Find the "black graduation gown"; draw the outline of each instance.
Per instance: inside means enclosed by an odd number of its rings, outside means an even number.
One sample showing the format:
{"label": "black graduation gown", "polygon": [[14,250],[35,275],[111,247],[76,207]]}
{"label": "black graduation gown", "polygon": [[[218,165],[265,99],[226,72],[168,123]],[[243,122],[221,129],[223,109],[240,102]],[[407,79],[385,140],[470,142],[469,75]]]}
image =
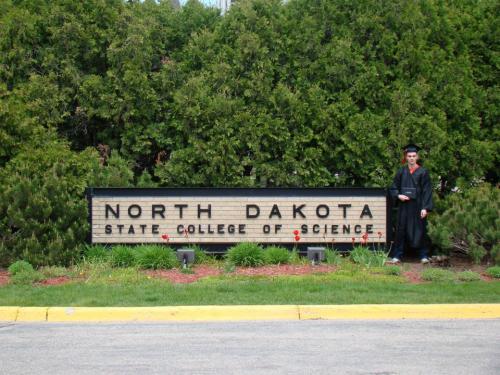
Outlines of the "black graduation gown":
{"label": "black graduation gown", "polygon": [[[397,172],[390,190],[392,196],[396,201],[399,206],[396,234],[396,245],[398,245],[403,238],[406,238],[405,242],[413,248],[420,248],[425,244],[426,228],[426,219],[421,219],[420,214],[422,209],[429,211],[433,210],[432,195],[432,187],[428,171],[424,167],[420,167],[411,174],[407,165],[400,168]],[[416,188],[416,199],[411,199],[402,203],[397,197],[405,188]]]}

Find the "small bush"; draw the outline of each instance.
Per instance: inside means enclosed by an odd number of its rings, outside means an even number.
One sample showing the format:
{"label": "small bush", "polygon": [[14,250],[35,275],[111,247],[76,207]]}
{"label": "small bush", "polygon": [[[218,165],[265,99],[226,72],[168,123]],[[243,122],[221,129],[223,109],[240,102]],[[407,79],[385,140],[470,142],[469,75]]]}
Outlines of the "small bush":
{"label": "small bush", "polygon": [[229,261],[237,266],[251,267],[255,267],[263,265],[265,261],[264,256],[264,252],[261,246],[253,243],[241,243],[232,247],[228,250],[227,257]]}
{"label": "small bush", "polygon": [[110,256],[111,263],[113,267],[130,267],[135,265],[136,261],[134,253],[131,247],[120,245],[115,246],[111,249]]}
{"label": "small bush", "polygon": [[196,245],[192,245],[188,247],[194,250],[195,254],[195,258],[194,263],[197,264],[201,264],[210,262],[213,258],[211,256],[205,253],[205,252],[200,246]]}
{"label": "small bush", "polygon": [[383,273],[387,275],[391,275],[398,276],[401,274],[401,269],[400,267],[395,265],[390,265],[392,266],[384,266],[383,269]]}
{"label": "small bush", "polygon": [[88,246],[88,244],[85,248],[84,253],[84,258],[90,261],[105,261],[109,260],[110,254],[110,250],[106,247],[102,245],[96,245]]}
{"label": "small bush", "polygon": [[325,252],[325,262],[328,264],[338,265],[341,264],[342,260],[342,256],[337,250],[329,248],[327,248]]}
{"label": "small bush", "polygon": [[433,243],[440,248],[444,254],[463,254],[471,258],[474,262],[479,263],[486,257],[496,262],[500,261],[498,253],[500,237],[500,221],[498,214],[500,207],[500,189],[487,183],[482,185],[449,195],[443,203],[445,207],[442,213],[431,216],[429,223],[429,235]]}
{"label": "small bush", "polygon": [[15,274],[10,278],[10,282],[17,285],[30,285],[36,282],[43,280],[44,278],[42,274],[38,272],[33,269],[29,270],[26,270],[18,272]]}
{"label": "small bush", "polygon": [[474,271],[468,270],[469,271],[464,271],[457,274],[456,276],[457,280],[466,282],[473,281],[477,281],[481,280],[480,275]]}
{"label": "small bush", "polygon": [[493,267],[488,267],[490,268],[486,269],[486,273],[490,276],[494,278],[500,278],[500,266],[495,266]]}
{"label": "small bush", "polygon": [[448,282],[453,281],[455,280],[455,276],[453,272],[451,271],[439,268],[428,268],[422,271],[422,279],[427,281],[442,282]]}
{"label": "small bush", "polygon": [[353,262],[361,265],[368,268],[375,267],[381,267],[385,264],[386,258],[386,254],[382,251],[372,251],[366,247],[360,246],[356,246],[350,253],[350,257]]}
{"label": "small bush", "polygon": [[265,249],[264,254],[265,264],[289,264],[291,255],[289,250],[283,247],[275,246],[270,246]]}
{"label": "small bush", "polygon": [[308,259],[305,257],[301,256],[298,250],[299,249],[294,248],[291,252],[290,254],[290,258],[289,263],[295,265],[304,265],[309,263]]}
{"label": "small bush", "polygon": [[172,248],[159,245],[143,245],[136,248],[136,263],[140,268],[149,269],[170,269],[175,267],[179,264],[175,253]]}
{"label": "small bush", "polygon": [[21,260],[15,262],[9,266],[8,270],[11,276],[12,275],[13,276],[17,274],[22,273],[33,272],[34,270],[33,266],[28,262],[23,260]]}

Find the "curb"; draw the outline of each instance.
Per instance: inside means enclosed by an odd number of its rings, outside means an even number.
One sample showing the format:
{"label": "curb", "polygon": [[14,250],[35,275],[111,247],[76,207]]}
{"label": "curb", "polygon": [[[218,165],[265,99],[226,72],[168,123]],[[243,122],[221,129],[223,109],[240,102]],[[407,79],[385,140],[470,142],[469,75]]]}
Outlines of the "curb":
{"label": "curb", "polygon": [[158,321],[249,321],[272,320],[354,320],[358,319],[369,320],[400,319],[500,319],[500,304],[449,304],[409,305],[399,304],[397,305],[258,305],[244,306],[240,305],[214,306],[176,306],[154,307],[30,307],[0,306],[0,321],[17,322],[90,322]]}

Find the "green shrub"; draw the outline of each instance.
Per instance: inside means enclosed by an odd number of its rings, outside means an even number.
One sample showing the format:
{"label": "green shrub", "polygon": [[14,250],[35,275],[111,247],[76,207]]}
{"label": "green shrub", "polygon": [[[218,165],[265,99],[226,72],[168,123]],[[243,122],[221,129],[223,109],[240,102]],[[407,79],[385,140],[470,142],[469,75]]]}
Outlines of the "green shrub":
{"label": "green shrub", "polygon": [[498,262],[498,244],[500,240],[500,193],[499,189],[488,184],[469,189],[462,193],[453,193],[443,203],[445,208],[441,214],[431,216],[429,224],[429,235],[435,245],[439,246],[444,253],[458,253],[468,255],[474,262],[479,263],[483,258],[488,257]]}
{"label": "green shrub", "polygon": [[227,255],[227,259],[232,263],[237,266],[252,267],[260,266],[265,263],[264,254],[262,247],[257,244],[253,243],[239,243],[229,249]]}
{"label": "green shrub", "polygon": [[22,271],[17,273],[10,278],[10,282],[14,284],[25,285],[29,285],[35,282],[36,282],[40,281],[44,279],[44,277],[41,273],[36,271],[37,270],[33,270],[29,271]]}
{"label": "green shrub", "polygon": [[13,276],[20,273],[27,272],[25,273],[34,271],[34,269],[32,265],[28,262],[23,260],[19,260],[10,265],[8,269],[9,273]]}
{"label": "green shrub", "polygon": [[328,248],[325,251],[325,261],[327,264],[340,265],[342,261],[342,257],[341,253],[334,249]]}
{"label": "green shrub", "polygon": [[201,264],[206,263],[212,261],[212,257],[205,252],[199,245],[191,245],[187,248],[193,249],[195,253],[195,258],[194,263],[197,264]]}
{"label": "green shrub", "polygon": [[363,266],[368,268],[373,267],[382,267],[385,263],[387,257],[385,253],[381,251],[370,250],[369,248],[362,246],[356,246],[350,253],[350,258],[354,263],[359,264]]}
{"label": "green shrub", "polygon": [[[24,259],[35,265],[67,265],[78,259],[80,246],[85,241],[89,228],[87,220],[87,202],[85,196],[85,187],[100,183],[117,182],[106,178],[105,174],[118,175],[114,166],[100,166],[98,152],[90,149],[80,152],[73,152],[64,141],[53,141],[35,149],[26,149],[19,153],[0,170],[0,183],[2,187],[0,191],[0,263],[9,263],[19,259]],[[122,178],[120,184],[126,186]]]}
{"label": "green shrub", "polygon": [[110,254],[110,260],[113,267],[130,267],[136,265],[136,257],[132,248],[128,246],[121,245],[117,245],[112,248]]}
{"label": "green shrub", "polygon": [[291,255],[289,250],[283,247],[275,246],[270,246],[265,248],[264,253],[265,264],[288,264],[290,261]]}
{"label": "green shrub", "polygon": [[422,279],[428,281],[441,282],[445,282],[454,281],[455,279],[455,275],[452,271],[439,268],[428,268],[422,271]]}
{"label": "green shrub", "polygon": [[481,278],[479,274],[473,271],[469,270],[461,272],[458,272],[456,276],[457,280],[466,282],[473,281],[477,281],[481,280]]}
{"label": "green shrub", "polygon": [[495,266],[493,267],[488,267],[490,268],[486,269],[486,273],[490,276],[494,278],[500,278],[500,266]]}
{"label": "green shrub", "polygon": [[178,266],[178,261],[175,253],[172,248],[159,245],[142,245],[133,250],[137,251],[136,252],[136,263],[140,268],[147,269],[170,269]]}
{"label": "green shrub", "polygon": [[385,266],[381,269],[383,269],[383,273],[387,275],[392,275],[397,276],[401,275],[401,267],[395,265],[391,265],[389,266]]}
{"label": "green shrub", "polygon": [[102,245],[94,245],[88,246],[88,244],[85,248],[84,253],[84,258],[89,261],[105,261],[109,260],[110,256],[110,249]]}

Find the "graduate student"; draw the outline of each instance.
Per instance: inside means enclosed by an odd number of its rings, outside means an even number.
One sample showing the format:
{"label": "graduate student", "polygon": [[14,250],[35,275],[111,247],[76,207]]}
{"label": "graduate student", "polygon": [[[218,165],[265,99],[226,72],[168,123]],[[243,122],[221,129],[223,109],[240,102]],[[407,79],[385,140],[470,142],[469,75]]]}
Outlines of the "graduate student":
{"label": "graduate student", "polygon": [[428,248],[426,243],[426,219],[429,212],[433,209],[431,180],[428,171],[417,163],[419,158],[418,153],[420,148],[412,143],[404,147],[404,161],[407,163],[397,171],[392,185],[390,190],[391,196],[395,199],[398,204],[398,215],[395,245],[390,263],[395,264],[400,263],[404,254],[405,246],[409,246],[418,250],[420,259],[423,264],[429,263],[428,252]]}

